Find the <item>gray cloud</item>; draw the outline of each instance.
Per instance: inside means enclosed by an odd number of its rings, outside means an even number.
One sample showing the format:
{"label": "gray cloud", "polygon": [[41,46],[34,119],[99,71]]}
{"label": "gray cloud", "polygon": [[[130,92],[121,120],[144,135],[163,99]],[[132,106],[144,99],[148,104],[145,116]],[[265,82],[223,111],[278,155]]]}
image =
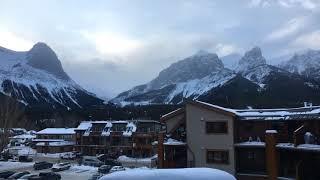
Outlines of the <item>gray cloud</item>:
{"label": "gray cloud", "polygon": [[235,52],[242,53],[253,46],[261,46],[266,57],[269,58],[278,56],[308,48],[320,48],[319,44],[312,40],[319,38],[319,0],[256,0],[236,1],[226,0],[222,1],[200,0],[173,0],[152,1],[144,0],[133,3],[129,0],[107,1],[84,1],[78,0],[62,1],[46,0],[48,1],[33,0],[27,1],[5,0],[0,2],[0,46],[4,45],[26,50],[34,43],[38,41],[43,41],[49,44],[57,53],[63,64],[65,71],[77,82],[85,88],[96,93],[100,96],[109,97],[135,86],[153,79],[161,70],[174,62],[192,54],[201,49],[216,53],[220,56]]}

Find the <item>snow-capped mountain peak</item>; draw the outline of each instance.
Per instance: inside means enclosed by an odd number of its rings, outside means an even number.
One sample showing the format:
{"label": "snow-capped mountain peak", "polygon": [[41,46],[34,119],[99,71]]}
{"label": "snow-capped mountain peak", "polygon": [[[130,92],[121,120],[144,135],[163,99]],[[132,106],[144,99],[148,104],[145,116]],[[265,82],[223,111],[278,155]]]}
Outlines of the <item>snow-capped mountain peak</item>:
{"label": "snow-capped mountain peak", "polygon": [[200,79],[204,77],[213,72],[219,71],[224,68],[223,64],[216,54],[203,51],[201,51],[189,57],[172,64],[167,68],[160,72],[158,77],[151,81],[148,85],[148,89],[156,89],[161,88],[168,85],[186,81],[194,79]]}
{"label": "snow-capped mountain peak", "polygon": [[261,49],[259,47],[255,47],[245,53],[244,55],[239,61],[238,67],[236,69],[237,72],[244,72],[262,65],[266,65],[266,60],[262,55]]}
{"label": "snow-capped mountain peak", "polygon": [[295,73],[303,74],[306,70],[311,69],[316,69],[320,68],[320,51],[313,50],[309,50],[304,53],[296,54],[290,59],[287,61],[282,63],[280,66],[281,67],[288,70],[289,71]]}
{"label": "snow-capped mountain peak", "polygon": [[[36,43],[30,51],[22,52],[18,52],[2,48],[0,50],[0,80],[1,86],[0,91],[1,93],[14,98],[25,104],[34,105],[39,105],[39,104],[52,106],[75,107],[81,107],[86,104],[95,103],[102,103],[101,100],[86,91],[73,81],[64,71],[60,61],[54,51],[50,47],[43,43]],[[84,99],[89,100],[91,102],[85,102]]]}
{"label": "snow-capped mountain peak", "polygon": [[[135,87],[130,90],[120,94],[114,99],[111,101],[114,102],[124,104],[134,101],[140,101],[139,104],[147,103],[165,103],[180,102],[185,97],[191,97],[195,98],[207,92],[213,88],[221,85],[235,76],[235,74],[230,70],[225,68],[222,62],[216,54],[203,51],[200,51],[191,56],[172,64],[167,68],[161,71],[157,77],[149,83]],[[155,97],[155,94],[161,97]]]}
{"label": "snow-capped mountain peak", "polygon": [[34,45],[30,51],[28,51],[26,59],[28,60],[27,64],[35,68],[39,69],[44,70],[58,77],[59,78],[67,80],[70,79],[63,69],[61,63],[58,58],[54,51],[47,45],[45,43],[39,42]]}

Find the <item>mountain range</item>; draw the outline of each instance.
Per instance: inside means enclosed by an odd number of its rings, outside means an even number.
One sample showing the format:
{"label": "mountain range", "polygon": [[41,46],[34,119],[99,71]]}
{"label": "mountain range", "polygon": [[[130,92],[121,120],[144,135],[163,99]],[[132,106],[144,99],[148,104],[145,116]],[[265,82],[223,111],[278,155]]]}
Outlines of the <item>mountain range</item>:
{"label": "mountain range", "polygon": [[40,106],[50,108],[57,108],[61,107],[69,109],[72,108],[80,108],[92,105],[101,104],[104,102],[92,94],[84,89],[71,79],[63,69],[60,61],[54,51],[49,46],[44,43],[36,43],[29,51],[19,52],[14,51],[1,47],[0,48],[0,82],[1,86],[0,91],[0,96],[8,96],[17,100],[23,104],[33,107]]}
{"label": "mountain range", "polygon": [[[224,57],[222,61],[216,54],[203,51],[201,51],[189,57],[172,64],[167,68],[161,71],[157,77],[148,83],[137,86],[127,91],[121,93],[110,102],[123,105],[134,104],[177,104],[182,102],[184,98],[197,99],[230,107],[257,106],[255,107],[292,106],[301,105],[305,101],[320,103],[319,84],[320,86],[320,51],[310,50],[301,54],[297,54],[277,66],[269,65],[263,55],[260,47],[255,47],[248,51],[241,57],[237,54],[230,55],[229,57]],[[238,63],[235,65],[228,64],[226,68],[224,64],[225,61]],[[236,61],[235,58],[241,58]]]}
{"label": "mountain range", "polygon": [[[320,85],[320,51],[310,50],[293,55],[289,60],[284,61],[278,65],[268,65],[259,47],[254,47],[246,52],[243,56],[234,54],[219,58],[217,54],[201,51],[191,56],[176,62],[160,72],[158,76],[148,83],[140,85],[121,93],[109,102],[116,104],[124,105],[175,104],[182,103],[185,98],[200,100],[230,107],[239,107],[254,106],[259,107],[292,106],[300,105],[307,101],[315,103],[320,103],[319,89]],[[93,94],[87,91],[71,79],[63,69],[60,61],[54,51],[44,43],[36,43],[29,51],[19,52],[0,47],[0,81],[1,85],[0,96],[6,96],[16,99],[22,104],[32,107],[45,107],[49,109],[62,107],[68,109],[72,109],[98,105],[105,103]]]}

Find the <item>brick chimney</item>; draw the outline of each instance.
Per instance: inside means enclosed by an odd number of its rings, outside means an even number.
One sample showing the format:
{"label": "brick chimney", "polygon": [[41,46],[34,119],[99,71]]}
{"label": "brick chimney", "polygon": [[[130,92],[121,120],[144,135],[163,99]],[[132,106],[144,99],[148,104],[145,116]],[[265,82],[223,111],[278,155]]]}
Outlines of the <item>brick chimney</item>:
{"label": "brick chimney", "polygon": [[277,139],[277,134],[278,134],[276,130],[267,130],[265,135],[266,149],[266,163],[268,179],[271,180],[277,180],[278,176],[278,158],[276,149]]}

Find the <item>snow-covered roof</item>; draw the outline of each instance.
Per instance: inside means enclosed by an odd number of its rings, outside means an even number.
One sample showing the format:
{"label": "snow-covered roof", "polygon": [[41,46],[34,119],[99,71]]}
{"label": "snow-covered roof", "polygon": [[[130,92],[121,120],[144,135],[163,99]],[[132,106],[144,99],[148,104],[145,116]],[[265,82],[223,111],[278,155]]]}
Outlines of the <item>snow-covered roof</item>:
{"label": "snow-covered roof", "polygon": [[236,143],[235,145],[237,147],[265,147],[265,142],[257,141],[247,141],[245,142]]}
{"label": "snow-covered roof", "polygon": [[316,119],[320,119],[320,106],[313,106],[309,107],[289,108],[268,109],[236,109],[236,114],[244,120],[250,120],[255,119],[260,120],[258,119],[265,120],[287,120],[299,118],[302,119],[306,118],[309,119],[311,118]]}
{"label": "snow-covered roof", "polygon": [[31,141],[36,142],[60,142],[65,140],[62,139],[34,139]]}
{"label": "snow-covered roof", "polygon": [[74,143],[76,142],[68,141],[62,141],[60,142],[48,142],[50,143],[40,142],[35,145],[37,146],[68,146],[76,144]]}
{"label": "snow-covered roof", "polygon": [[181,141],[176,140],[171,138],[168,138],[170,139],[166,139],[168,140],[162,144],[166,145],[177,146],[186,145],[186,143]]}
{"label": "snow-covered roof", "polygon": [[316,144],[301,144],[296,147],[295,148],[294,144],[290,143],[278,143],[276,146],[277,148],[286,149],[302,150],[307,151],[315,151],[320,152],[320,145]]}
{"label": "snow-covered roof", "polygon": [[184,112],[184,108],[179,108],[166,114],[162,116],[161,115],[161,119],[165,119],[177,114],[183,113]]}
{"label": "snow-covered roof", "polygon": [[131,122],[129,122],[126,127],[126,131],[123,132],[123,136],[131,136],[133,132],[136,132],[137,128],[135,123]]}
{"label": "snow-covered roof", "polygon": [[77,130],[86,130],[92,126],[92,122],[88,121],[82,121],[77,128],[74,129]]}
{"label": "snow-covered roof", "polygon": [[106,124],[105,128],[106,127],[112,127],[112,124],[129,124],[134,122],[135,123],[137,122],[142,123],[146,123],[151,122],[156,123],[160,123],[160,122],[153,120],[109,120],[107,121],[85,121],[81,122],[77,128],[74,129],[77,130],[86,130],[92,127],[92,124]]}
{"label": "snow-covered roof", "polygon": [[37,137],[34,135],[27,134],[23,134],[21,135],[17,135],[9,138],[12,139],[32,139]]}
{"label": "snow-covered roof", "polygon": [[234,114],[238,114],[237,113],[234,109],[226,108],[216,105],[215,105],[208,103],[196,100],[195,102],[208,106],[213,108],[227,112]]}
{"label": "snow-covered roof", "polygon": [[44,129],[40,131],[39,130],[36,134],[38,135],[45,134],[62,134],[60,135],[65,134],[75,134],[75,128],[48,128]]}
{"label": "snow-covered roof", "polygon": [[[227,108],[196,100],[197,101],[188,101],[189,103],[198,105],[202,105],[209,108],[213,108],[213,109],[228,113],[231,115],[237,116],[240,120],[282,120],[311,119],[319,119],[320,121],[320,106],[312,106],[293,108],[286,108],[264,109],[235,109]],[[164,117],[169,116],[180,110],[181,109],[178,109],[174,111],[163,116]]]}
{"label": "snow-covered roof", "polygon": [[149,179],[158,180],[168,179],[181,180],[196,180],[194,179],[201,180],[215,179],[220,180],[236,180],[235,177],[228,173],[224,171],[216,169],[208,168],[191,168],[169,169],[152,169],[142,168],[139,168],[135,169],[116,172],[109,174],[106,175],[99,179],[104,180],[112,180],[110,179],[125,180],[129,179],[132,180],[151,180]]}

